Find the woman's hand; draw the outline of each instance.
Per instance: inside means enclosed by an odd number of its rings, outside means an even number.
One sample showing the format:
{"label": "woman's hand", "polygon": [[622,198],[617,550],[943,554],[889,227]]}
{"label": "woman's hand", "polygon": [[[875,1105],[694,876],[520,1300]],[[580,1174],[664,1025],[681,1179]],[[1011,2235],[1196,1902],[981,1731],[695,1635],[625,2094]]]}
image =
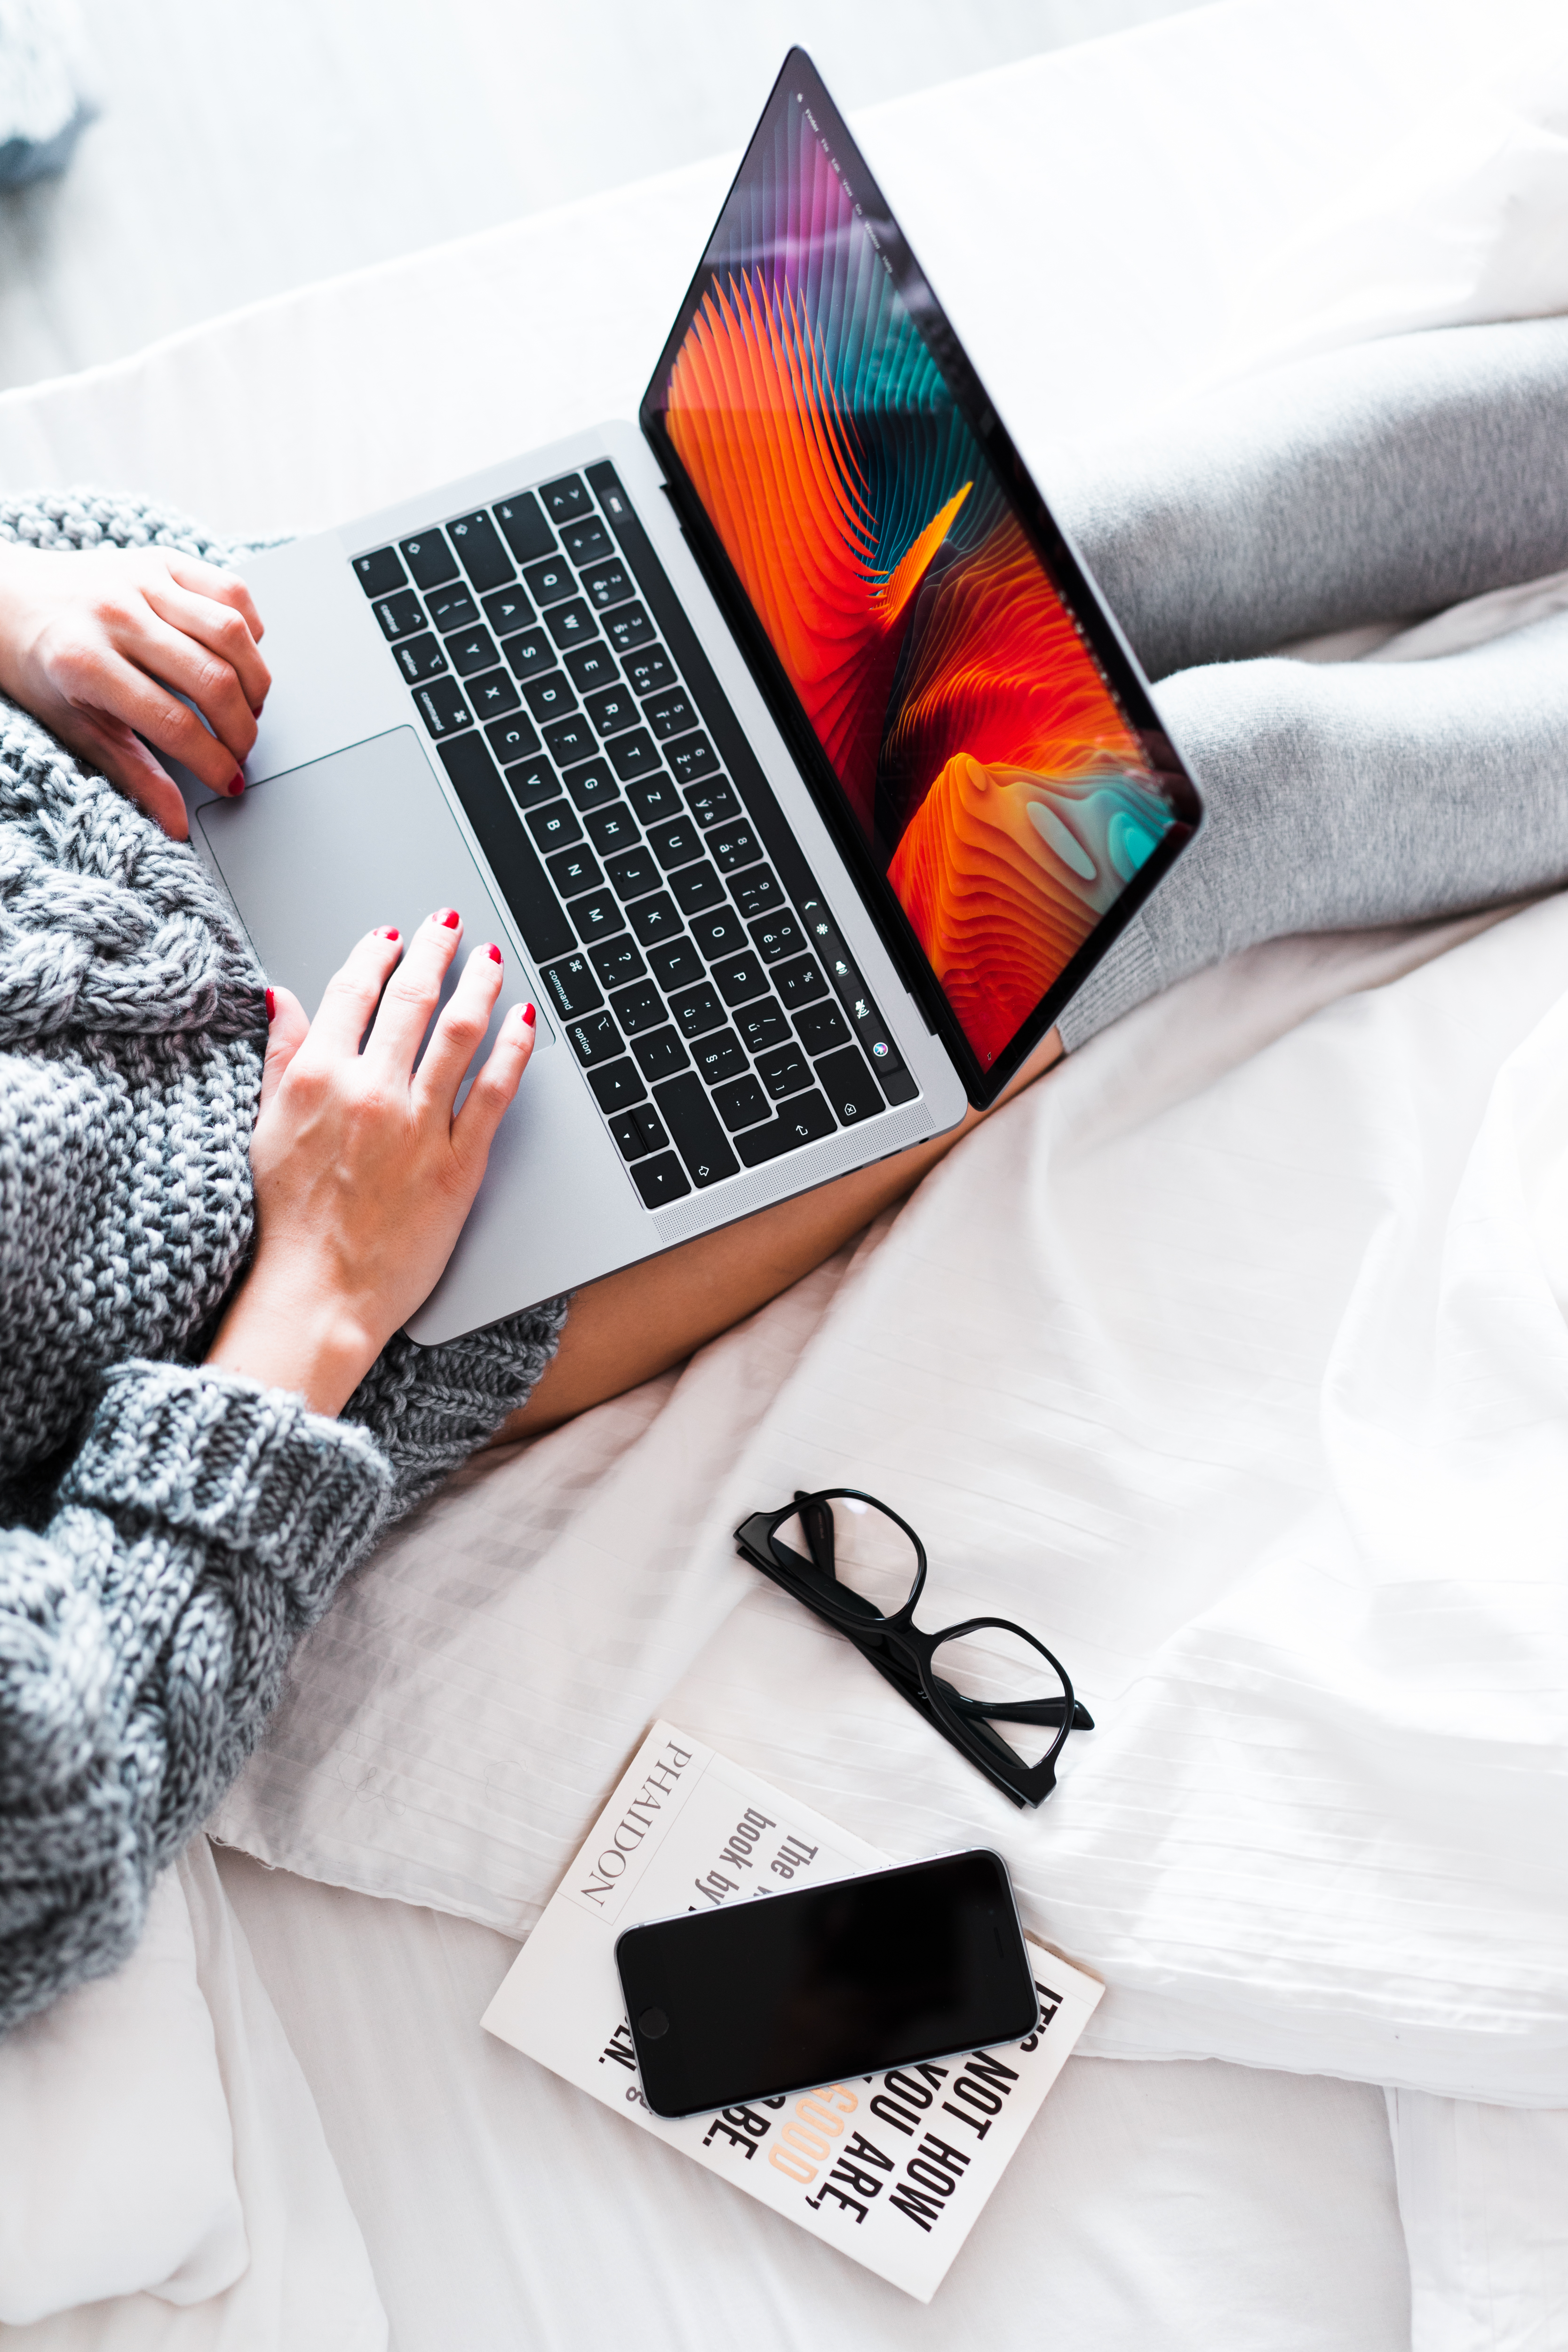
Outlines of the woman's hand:
{"label": "woman's hand", "polygon": [[360,942],[329,986],[312,1024],[286,991],[272,992],[272,1030],[251,1154],[258,1224],[258,1254],[208,1355],[209,1365],[300,1392],[315,1411],[336,1416],[391,1336],[435,1288],[474,1201],[500,1120],[514,1097],[534,1042],[533,1007],[512,1009],[457,1116],[454,1098],[488,1028],[503,977],[500,949],[483,945],[470,957],[416,1071],[414,1060],[459,940],[459,917],[446,908],[420,926],[403,957],[396,930],[377,931]]}
{"label": "woman's hand", "polygon": [[[251,750],[270,677],[257,647],[264,630],[244,583],[204,562],[165,551],[106,549],[72,552],[0,545],[0,690],[28,710],[80,757],[101,771],[175,839],[185,839],[188,823],[179,789],[139,736],[178,761],[215,793],[243,791],[240,765]],[[187,696],[208,723],[205,727],[179,697]]]}

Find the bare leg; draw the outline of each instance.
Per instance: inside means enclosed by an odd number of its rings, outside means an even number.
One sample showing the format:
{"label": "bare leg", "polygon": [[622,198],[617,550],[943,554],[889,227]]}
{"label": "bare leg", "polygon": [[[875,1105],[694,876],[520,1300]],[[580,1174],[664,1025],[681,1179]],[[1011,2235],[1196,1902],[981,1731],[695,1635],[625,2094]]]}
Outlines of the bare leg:
{"label": "bare leg", "polygon": [[[500,1444],[540,1433],[668,1369],[772,1299],[822,1263],[892,1204],[902,1199],[984,1115],[971,1109],[958,1127],[937,1138],[584,1286],[574,1297],[560,1349],[526,1407],[508,1419],[492,1442]],[[1005,1102],[1062,1058],[1061,1040],[1053,1029],[1000,1098]]]}

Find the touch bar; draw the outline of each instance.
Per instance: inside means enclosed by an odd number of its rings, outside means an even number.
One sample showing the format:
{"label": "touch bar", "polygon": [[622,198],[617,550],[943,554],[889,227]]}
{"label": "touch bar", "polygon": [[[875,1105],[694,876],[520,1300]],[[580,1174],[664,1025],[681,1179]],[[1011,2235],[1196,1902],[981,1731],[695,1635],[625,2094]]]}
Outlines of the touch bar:
{"label": "touch bar", "polygon": [[486,858],[536,963],[573,952],[578,943],[573,929],[550,884],[542,863],[517,816],[500,776],[479,736],[471,733],[436,746]]}

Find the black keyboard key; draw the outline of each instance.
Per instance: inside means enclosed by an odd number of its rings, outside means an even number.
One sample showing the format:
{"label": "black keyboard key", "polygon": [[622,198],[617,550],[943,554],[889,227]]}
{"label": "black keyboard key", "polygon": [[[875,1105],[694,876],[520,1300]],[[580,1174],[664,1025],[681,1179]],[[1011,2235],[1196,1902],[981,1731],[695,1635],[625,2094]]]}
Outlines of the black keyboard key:
{"label": "black keyboard key", "polygon": [[570,953],[575,944],[570,925],[524,828],[521,825],[481,737],[475,733],[439,747],[439,755],[536,966]]}
{"label": "black keyboard key", "polygon": [[597,860],[585,844],[561,850],[545,859],[546,867],[558,892],[564,900],[602,886],[604,877]]}
{"label": "black keyboard key", "polygon": [[646,1098],[647,1087],[640,1073],[628,1056],[602,1068],[590,1069],[587,1078],[602,1110],[607,1115],[630,1108]]}
{"label": "black keyboard key", "polygon": [[566,525],[562,531],[562,541],[572,562],[580,568],[613,552],[613,541],[603,523],[595,516]]}
{"label": "black keyboard key", "polygon": [[560,781],[547,760],[537,758],[519,761],[503,769],[508,788],[520,810],[531,809],[556,797],[561,790]]}
{"label": "black keyboard key", "polygon": [[588,946],[623,931],[625,918],[616,895],[606,887],[572,902],[571,919],[582,941]]}
{"label": "black keyboard key", "polygon": [[705,982],[671,998],[669,1008],[685,1037],[694,1039],[722,1024],[726,1018],[725,1011],[712,987]]}
{"label": "black keyboard key", "polygon": [[603,993],[585,955],[577,951],[542,969],[541,976],[550,997],[563,1020],[594,1012],[604,1003]]}
{"label": "black keyboard key", "polygon": [[726,1003],[732,1008],[741,1006],[767,992],[767,976],[759,960],[753,953],[749,952],[712,968],[712,977]]}
{"label": "black keyboard key", "polygon": [[707,836],[706,846],[726,874],[742,869],[756,862],[762,856],[761,846],[750,824],[743,821],[717,830]]}
{"label": "black keyboard key", "polygon": [[633,1054],[651,1084],[671,1077],[689,1065],[685,1047],[674,1028],[667,1024],[653,1034],[633,1040]]}
{"label": "black keyboard key", "polygon": [[742,1035],[753,1056],[772,1048],[793,1042],[789,1023],[776,1003],[771,999],[765,1003],[750,1005],[738,1017],[738,1025]]}
{"label": "black keyboard key", "polygon": [[524,700],[536,720],[542,724],[577,713],[576,697],[569,682],[561,670],[552,667],[549,676],[532,676],[525,681],[522,689]]}
{"label": "black keyboard key", "polygon": [[663,1150],[668,1148],[669,1139],[668,1132],[651,1103],[645,1103],[633,1113],[647,1149],[654,1151]]}
{"label": "black keyboard key", "polygon": [[531,810],[525,820],[529,832],[541,851],[546,853],[576,845],[583,837],[582,827],[574,812],[565,800],[556,800],[545,807]]}
{"label": "black keyboard key", "polygon": [[553,555],[528,567],[522,575],[528,590],[542,612],[577,594],[577,583],[574,574],[562,558]]}
{"label": "black keyboard key", "polygon": [[704,860],[670,876],[670,888],[679,904],[689,919],[722,904],[724,899],[723,887],[714,869]]}
{"label": "black keyboard key", "polygon": [[628,790],[627,797],[633,808],[645,824],[651,826],[683,813],[683,803],[672,781],[660,770],[644,778],[635,779]]}
{"label": "black keyboard key", "polygon": [[688,804],[698,822],[704,829],[742,814],[741,804],[729,784],[722,778],[696,786],[688,795]]}
{"label": "black keyboard key", "polygon": [[645,716],[654,734],[662,741],[687,733],[698,725],[698,716],[684,691],[677,688],[656,697],[646,704]]}
{"label": "black keyboard key", "polygon": [[481,593],[499,587],[513,579],[515,567],[488,513],[480,510],[450,522],[446,530],[471,584]]}
{"label": "black keyboard key", "polygon": [[591,566],[582,572],[581,583],[595,610],[603,612],[624,603],[634,594],[634,586],[627,572],[617,557]]}
{"label": "black keyboard key", "polygon": [[737,1162],[699,1079],[689,1072],[661,1086],[654,1097],[689,1173],[699,1186],[710,1185],[736,1172]]}
{"label": "black keyboard key", "polygon": [[640,1119],[637,1111],[627,1111],[614,1118],[608,1122],[611,1133],[626,1160],[630,1161],[647,1154],[652,1148],[644,1136]]}
{"label": "black keyboard key", "polygon": [[580,1062],[585,1066],[605,1065],[613,1062],[624,1050],[622,1039],[615,1021],[607,1010],[574,1019],[568,1024],[566,1032]]}
{"label": "black keyboard key", "polygon": [[585,483],[579,475],[571,474],[542,486],[539,495],[546,513],[558,528],[595,511]]}
{"label": "black keyboard key", "polygon": [[680,936],[683,929],[681,918],[668,895],[662,891],[634,903],[627,910],[626,919],[634,934],[645,947],[649,949]]}
{"label": "black keyboard key", "polygon": [[585,705],[592,722],[601,737],[608,737],[623,732],[637,724],[638,717],[637,706],[626,686],[616,684],[589,697]]}
{"label": "black keyboard key", "polygon": [[610,999],[616,1015],[627,1035],[639,1034],[665,1024],[668,1018],[662,996],[647,975],[628,987],[618,992]]}
{"label": "black keyboard key", "polygon": [[638,1161],[632,1169],[633,1179],[647,1207],[653,1209],[688,1195],[692,1188],[674,1153],[667,1152],[658,1158]]}
{"label": "black keyboard key", "polygon": [[728,907],[721,907],[708,911],[692,923],[692,929],[699,945],[710,961],[749,947],[751,943],[739,919]]}
{"label": "black keyboard key", "polygon": [[656,862],[645,845],[640,842],[606,860],[606,877],[624,902],[639,898],[658,888],[662,877]]}
{"label": "black keyboard key", "polygon": [[405,591],[377,603],[373,608],[386,639],[392,640],[419,633],[426,627],[426,616],[419,597],[411,591]]}
{"label": "black keyboard key", "polygon": [[486,619],[498,638],[504,638],[531,624],[536,619],[532,607],[520,587],[513,585],[489,593],[481,601]]}
{"label": "black keyboard key", "polygon": [[811,1004],[797,1015],[795,1025],[807,1052],[814,1056],[849,1041],[850,1032],[843,1015],[837,1004],[829,1000]]}
{"label": "black keyboard key", "polygon": [[640,845],[640,834],[625,803],[618,800],[612,805],[597,807],[586,817],[586,831],[601,854],[606,856]]}
{"label": "black keyboard key", "polygon": [[666,747],[666,757],[670,768],[683,786],[689,786],[716,772],[720,763],[710,742],[704,734],[685,736]]}
{"label": "black keyboard key", "polygon": [[717,1034],[705,1035],[692,1045],[692,1058],[705,1083],[711,1087],[746,1075],[747,1064],[744,1052],[731,1031],[725,1029]]}
{"label": "black keyboard key", "polygon": [[691,940],[682,936],[658,944],[649,950],[648,966],[666,991],[669,992],[700,981],[706,976],[703,964]]}
{"label": "black keyboard key", "polygon": [[696,825],[687,817],[681,816],[650,830],[648,841],[664,869],[670,871],[688,866],[702,855],[703,844]]}
{"label": "black keyboard key", "polygon": [[815,960],[808,956],[801,956],[798,960],[774,967],[773,974],[774,983],[786,1008],[793,1012],[827,993],[827,986]]}
{"label": "black keyboard key", "polygon": [[535,755],[540,751],[540,740],[537,731],[524,714],[519,712],[487,724],[485,734],[497,758],[503,765]]}
{"label": "black keyboard key", "polygon": [[471,716],[458,681],[449,676],[445,678],[423,685],[416,690],[415,698],[430,735],[438,740],[459,731],[471,724]]}
{"label": "black keyboard key", "polygon": [[445,672],[448,667],[446,656],[437,637],[427,631],[418,636],[400,641],[394,648],[395,657],[408,682],[413,685]]}
{"label": "black keyboard key", "polygon": [[814,1091],[792,1100],[776,1119],[737,1139],[737,1147],[744,1165],[753,1167],[836,1132],[833,1115],[822,1095]]}
{"label": "black keyboard key", "polygon": [[575,803],[584,811],[598,809],[619,800],[619,789],[608,767],[601,761],[595,760],[573,768],[566,779],[567,786]]}
{"label": "black keyboard key", "polygon": [[497,502],[492,512],[520,567],[553,551],[554,538],[535,498],[529,492],[522,492],[512,498]]}
{"label": "black keyboard key", "polygon": [[568,767],[592,756],[596,748],[595,740],[585,719],[580,712],[558,719],[542,729],[545,743],[558,766]]}
{"label": "black keyboard key", "polygon": [[592,950],[590,960],[601,982],[606,989],[612,989],[643,976],[647,969],[641,951],[628,935],[623,935]]}
{"label": "black keyboard key", "polygon": [[458,575],[458,565],[449,545],[441,530],[437,529],[400,541],[401,551],[413,579],[420,589],[428,592],[456,579]]}
{"label": "black keyboard key", "polygon": [[482,627],[457,632],[447,640],[452,666],[458,675],[468,677],[494,667],[499,660],[496,646],[488,631]]}
{"label": "black keyboard key", "polygon": [[634,604],[618,609],[605,617],[605,633],[617,652],[625,656],[654,636],[653,626],[641,604]]}
{"label": "black keyboard key", "polygon": [[592,614],[581,599],[574,598],[568,603],[552,607],[545,615],[546,625],[557,646],[563,651],[594,639],[598,635]]}
{"label": "black keyboard key", "polygon": [[801,927],[791,912],[771,914],[750,926],[752,940],[766,961],[771,963],[803,951],[806,943]]}
{"label": "black keyboard key", "polygon": [[841,1125],[849,1126],[878,1114],[884,1108],[884,1101],[863,1055],[852,1045],[826,1057],[816,1064],[816,1076]]}
{"label": "black keyboard key", "polygon": [[565,666],[580,693],[587,695],[603,688],[620,683],[618,667],[607,647],[601,641],[591,645],[579,647],[565,656]]}
{"label": "black keyboard key", "polygon": [[757,1063],[758,1074],[771,1097],[776,1101],[801,1091],[813,1083],[813,1072],[805,1055],[796,1046],[785,1045],[762,1056]]}
{"label": "black keyboard key", "polygon": [[510,667],[521,679],[530,680],[541,673],[553,668],[558,659],[556,649],[542,629],[531,628],[506,639],[502,648]]}
{"label": "black keyboard key", "polygon": [[720,1086],[715,1091],[713,1099],[726,1128],[731,1131],[754,1126],[771,1115],[771,1106],[762,1087],[754,1077],[748,1076]]}
{"label": "black keyboard key", "polygon": [[520,698],[516,684],[507,671],[498,668],[468,681],[468,691],[472,708],[480,720],[517,709]]}
{"label": "black keyboard key", "polygon": [[406,576],[397,553],[389,546],[353,559],[353,567],[365,594],[373,600],[388,596],[405,584]]}
{"label": "black keyboard key", "polygon": [[426,596],[426,604],[434,627],[443,635],[475,625],[480,618],[479,607],[465,584],[459,583],[453,586],[441,588]]}
{"label": "black keyboard key", "polygon": [[743,918],[750,920],[784,906],[785,902],[782,888],[770,869],[760,866],[731,877],[729,885],[731,896]]}
{"label": "black keyboard key", "polygon": [[623,782],[631,782],[658,768],[658,752],[646,730],[639,728],[626,734],[613,738],[606,748],[613,764]]}
{"label": "black keyboard key", "polygon": [[625,672],[638,697],[650,694],[676,682],[676,673],[667,656],[658,646],[650,646],[640,650],[626,660]]}

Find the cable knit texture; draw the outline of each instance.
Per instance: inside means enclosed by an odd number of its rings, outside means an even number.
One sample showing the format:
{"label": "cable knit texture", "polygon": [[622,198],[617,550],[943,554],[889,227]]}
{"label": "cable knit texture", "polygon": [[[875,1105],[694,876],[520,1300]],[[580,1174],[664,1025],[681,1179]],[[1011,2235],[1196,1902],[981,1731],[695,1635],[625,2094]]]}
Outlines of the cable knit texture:
{"label": "cable knit texture", "polygon": [[[336,1423],[310,1413],[299,1399],[195,1364],[247,1259],[254,1231],[248,1159],[267,1028],[262,976],[197,862],[17,709],[0,700],[0,2031],[125,1957],[139,1934],[151,1879],[196,1828],[253,1747],[296,1642],[381,1531],[524,1402],[553,1351],[565,1311],[559,1300],[437,1349],[394,1340]],[[143,502],[83,491],[0,502],[0,539],[45,546],[157,545],[230,564],[246,552]]]}

